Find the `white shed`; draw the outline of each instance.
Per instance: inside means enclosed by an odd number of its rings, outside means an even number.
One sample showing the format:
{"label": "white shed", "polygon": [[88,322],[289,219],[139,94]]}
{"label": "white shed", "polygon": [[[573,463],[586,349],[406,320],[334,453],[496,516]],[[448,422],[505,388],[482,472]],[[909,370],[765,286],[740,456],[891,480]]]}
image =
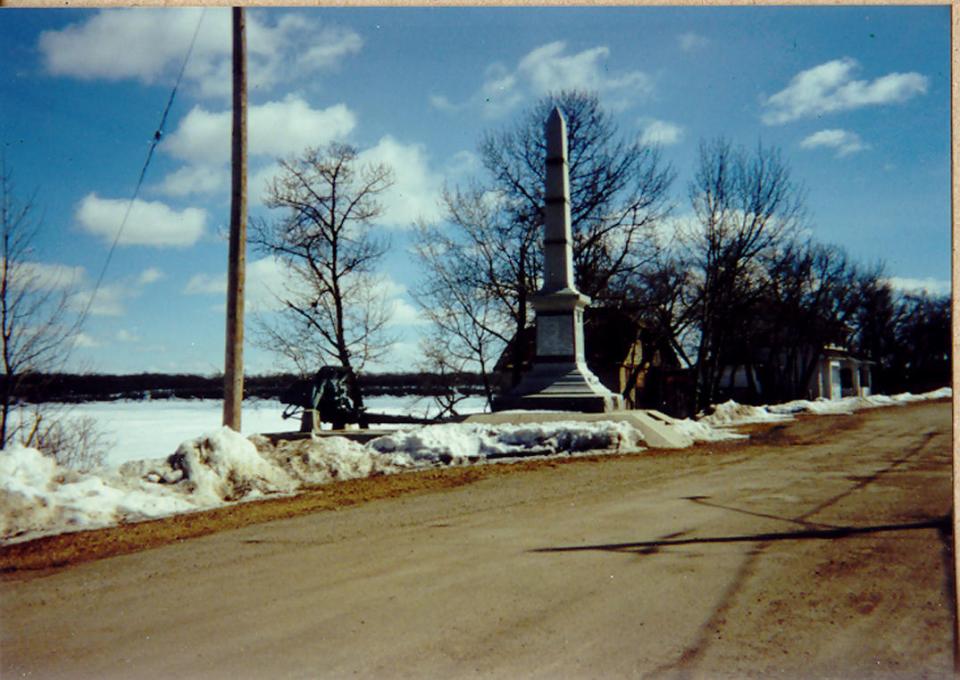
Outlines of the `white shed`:
{"label": "white shed", "polygon": [[871,368],[875,362],[854,357],[841,346],[826,346],[818,361],[817,369],[811,379],[808,389],[810,398],[838,399],[850,396],[870,396],[872,388],[872,373]]}

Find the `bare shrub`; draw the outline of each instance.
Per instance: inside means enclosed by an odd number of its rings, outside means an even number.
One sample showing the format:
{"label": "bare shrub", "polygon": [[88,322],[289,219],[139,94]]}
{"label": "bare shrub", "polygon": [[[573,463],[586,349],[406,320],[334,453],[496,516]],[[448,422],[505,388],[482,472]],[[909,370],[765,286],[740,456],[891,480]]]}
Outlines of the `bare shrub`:
{"label": "bare shrub", "polygon": [[88,471],[101,467],[105,464],[107,452],[115,443],[106,436],[93,417],[66,414],[55,408],[36,406],[32,406],[26,414],[21,409],[20,418],[21,425],[19,429],[22,445],[36,448],[46,455],[53,457],[59,465],[80,471]]}

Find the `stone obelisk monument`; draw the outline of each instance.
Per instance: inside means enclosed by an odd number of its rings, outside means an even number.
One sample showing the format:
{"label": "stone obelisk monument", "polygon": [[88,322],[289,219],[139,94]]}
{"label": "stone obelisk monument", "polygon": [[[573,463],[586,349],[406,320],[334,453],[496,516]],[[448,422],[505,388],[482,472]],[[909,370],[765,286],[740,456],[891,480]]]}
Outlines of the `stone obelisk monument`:
{"label": "stone obelisk monument", "polygon": [[573,278],[566,125],[559,108],[555,108],[548,118],[545,129],[547,146],[545,194],[544,267],[543,287],[531,301],[536,317],[536,354],[532,367],[513,391],[495,400],[492,409],[568,410],[590,412],[605,412],[624,408],[622,397],[609,391],[587,367],[584,355],[583,312],[591,300],[576,289]]}

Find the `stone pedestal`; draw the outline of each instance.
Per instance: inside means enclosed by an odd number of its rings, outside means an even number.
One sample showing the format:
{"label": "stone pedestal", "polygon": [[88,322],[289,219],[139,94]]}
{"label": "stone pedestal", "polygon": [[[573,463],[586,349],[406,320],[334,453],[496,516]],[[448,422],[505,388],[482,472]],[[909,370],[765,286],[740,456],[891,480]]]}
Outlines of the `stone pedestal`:
{"label": "stone pedestal", "polygon": [[536,314],[536,354],[532,366],[513,391],[494,400],[493,411],[518,409],[537,410],[557,410],[591,412],[608,412],[623,409],[622,396],[607,389],[586,365],[584,354],[583,325],[583,310],[589,303],[589,297],[570,289],[536,297],[532,303]]}
{"label": "stone pedestal", "polygon": [[513,391],[494,400],[493,410],[525,409],[538,410],[565,410],[591,412],[606,412],[623,408],[622,396],[609,391],[588,368],[584,356],[583,311],[591,300],[575,288],[573,277],[566,134],[565,123],[559,109],[554,109],[546,124],[547,149],[545,199],[544,286],[531,302],[536,315],[536,353],[532,367]]}

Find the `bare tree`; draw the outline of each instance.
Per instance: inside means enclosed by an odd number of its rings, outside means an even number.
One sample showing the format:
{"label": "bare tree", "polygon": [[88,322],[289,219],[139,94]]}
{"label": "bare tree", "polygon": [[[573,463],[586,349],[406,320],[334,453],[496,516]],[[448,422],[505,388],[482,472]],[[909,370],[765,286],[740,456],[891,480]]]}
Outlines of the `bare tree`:
{"label": "bare tree", "polygon": [[[865,271],[853,263],[842,248],[808,241],[793,240],[765,259],[765,273],[756,303],[750,313],[752,321],[743,325],[739,338],[741,362],[750,369],[763,349],[765,356],[763,382],[764,399],[778,400],[794,398],[803,392],[815,372],[823,347],[832,344],[846,346],[850,344],[854,318],[864,288],[870,281],[879,279],[879,270]],[[746,373],[752,377],[753,370]]]}
{"label": "bare tree", "polygon": [[[493,264],[492,259],[500,255],[482,242],[466,245],[453,239],[444,231],[421,224],[417,228],[416,254],[430,274],[413,294],[432,327],[421,344],[425,370],[437,373],[458,373],[476,370],[481,375],[485,396],[489,402],[495,396],[490,374],[498,356],[508,341],[511,300],[493,296],[491,287],[484,285],[484,271]],[[451,394],[443,394],[441,408],[451,410]]]}
{"label": "bare tree", "polygon": [[[897,293],[883,275],[883,270],[879,266],[868,276],[862,277],[859,287],[858,301],[853,322],[852,348],[864,357],[876,362],[873,373],[873,390],[907,390],[902,379],[905,373],[905,348],[901,332],[905,320],[902,316],[910,311],[903,305],[903,297]],[[949,372],[945,377],[949,382]]]}
{"label": "bare tree", "polygon": [[52,374],[63,370],[70,356],[83,321],[82,317],[73,313],[69,304],[75,293],[75,283],[67,270],[36,260],[35,243],[41,224],[35,213],[33,200],[21,201],[17,198],[11,173],[0,158],[0,339],[2,354],[3,374],[0,386],[0,443],[3,449],[12,444],[34,447],[66,466],[81,469],[90,469],[103,463],[109,443],[92,418],[71,416],[68,408],[44,403],[20,404],[19,396],[27,378]]}
{"label": "bare tree", "polygon": [[282,262],[289,279],[284,291],[276,291],[284,306],[273,321],[261,319],[259,343],[289,358],[305,373],[332,359],[346,369],[348,390],[355,408],[362,409],[363,401],[357,376],[368,362],[381,356],[391,343],[385,332],[390,313],[382,286],[378,286],[375,271],[387,248],[386,241],[373,235],[373,226],[383,211],[377,197],[392,185],[392,171],[384,165],[360,165],[355,148],[338,143],[322,148],[309,148],[297,157],[281,161],[279,174],[269,184],[265,200],[266,206],[283,211],[283,216],[273,221],[257,220],[252,223],[250,243]]}
{"label": "bare tree", "polygon": [[[501,346],[529,325],[528,302],[538,288],[542,254],[540,249],[546,150],[543,127],[550,111],[558,105],[567,121],[574,267],[577,287],[601,303],[619,301],[621,288],[655,254],[653,228],[667,212],[667,192],[674,173],[661,162],[657,149],[622,139],[612,118],[602,109],[596,95],[579,92],[562,92],[544,98],[511,126],[485,134],[479,145],[485,176],[466,185],[446,190],[443,197],[448,223],[420,229],[420,255],[426,274],[417,296],[424,310],[440,310],[446,319],[459,315],[466,321],[448,324],[448,328],[463,328],[474,335],[479,324]],[[477,290],[485,314],[477,315],[475,305],[463,305],[471,290]],[[515,342],[513,382],[520,379],[522,347]],[[449,295],[450,271],[459,273],[452,281],[463,288],[463,295]],[[444,244],[439,250],[429,248],[434,241]],[[464,347],[477,343],[462,337]]]}
{"label": "bare tree", "polygon": [[[672,170],[663,164],[657,148],[622,138],[614,121],[602,107],[596,95],[578,91],[563,91],[542,99],[513,126],[485,134],[480,145],[481,159],[493,182],[488,188],[503,197],[500,207],[510,225],[519,225],[525,233],[538,230],[543,223],[546,142],[542,126],[555,106],[561,109],[567,124],[570,201],[575,277],[578,289],[597,300],[606,299],[617,280],[636,272],[655,252],[651,230],[667,212],[667,192],[674,176]],[[539,267],[539,259],[527,263]]]}
{"label": "bare tree", "polygon": [[861,281],[858,292],[858,300],[853,322],[854,333],[852,347],[862,355],[876,362],[873,388],[891,393],[903,391],[923,392],[950,384],[952,348],[951,335],[951,299],[949,295],[937,295],[922,291],[895,291],[886,279],[869,272]]}
{"label": "bare tree", "polygon": [[900,390],[908,390],[918,392],[935,389],[950,384],[952,349],[951,299],[949,295],[933,295],[923,292],[914,292],[903,295],[898,306],[898,323],[895,329],[895,364],[899,366],[902,372],[896,379],[894,386]]}
{"label": "bare tree", "polygon": [[751,154],[721,138],[709,143],[701,143],[697,170],[689,186],[689,196],[697,224],[685,234],[688,261],[697,277],[691,311],[699,333],[696,355],[697,376],[694,401],[697,409],[705,408],[716,398],[731,341],[749,318],[749,309],[762,289],[762,256],[771,253],[797,230],[804,216],[803,192],[791,178],[788,166],[781,158],[778,149],[760,146]]}
{"label": "bare tree", "polygon": [[63,272],[35,261],[34,246],[41,224],[36,217],[32,199],[22,202],[16,198],[12,176],[0,161],[0,336],[3,370],[0,419],[0,442],[4,447],[15,441],[27,446],[36,445],[42,436],[46,423],[37,409],[31,409],[29,414],[14,414],[19,388],[26,375],[59,371],[67,363],[81,320],[71,317],[68,302],[73,291]]}
{"label": "bare tree", "polygon": [[[642,330],[645,341],[651,348],[662,348],[671,352],[687,368],[693,364],[682,341],[693,323],[689,298],[691,287],[691,273],[676,253],[665,248],[656,258],[628,281],[622,292],[621,308],[633,318]],[[636,367],[634,376],[627,383],[649,367],[649,363],[654,357],[652,352],[645,352],[641,363]]]}

